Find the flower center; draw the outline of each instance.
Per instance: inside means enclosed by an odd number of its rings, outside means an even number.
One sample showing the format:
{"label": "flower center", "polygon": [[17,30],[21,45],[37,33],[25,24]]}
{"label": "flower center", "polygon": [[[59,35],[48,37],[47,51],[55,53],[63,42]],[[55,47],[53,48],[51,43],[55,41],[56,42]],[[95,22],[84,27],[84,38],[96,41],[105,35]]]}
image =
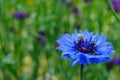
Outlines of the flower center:
{"label": "flower center", "polygon": [[92,41],[90,41],[86,40],[88,39],[84,40],[83,36],[79,35],[81,36],[78,36],[78,41],[79,39],[78,43],[74,43],[74,47],[76,50],[85,54],[93,54],[97,55],[99,53],[95,52],[97,51],[97,47],[96,43]]}

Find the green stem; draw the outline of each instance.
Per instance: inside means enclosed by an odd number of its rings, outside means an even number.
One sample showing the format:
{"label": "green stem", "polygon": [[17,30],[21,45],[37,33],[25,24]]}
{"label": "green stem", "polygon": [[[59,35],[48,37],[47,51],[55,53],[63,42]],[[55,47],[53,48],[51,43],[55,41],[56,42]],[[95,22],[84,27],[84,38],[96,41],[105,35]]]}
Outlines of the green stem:
{"label": "green stem", "polygon": [[110,0],[106,0],[107,4],[109,5],[113,15],[114,15],[117,21],[120,22],[120,18],[116,13],[113,8],[111,3]]}
{"label": "green stem", "polygon": [[80,80],[83,80],[83,64],[81,64],[80,69]]}
{"label": "green stem", "polygon": [[39,64],[39,60],[37,56],[36,56],[34,69],[33,76],[33,80],[37,80],[38,74]]}
{"label": "green stem", "polygon": [[21,35],[22,37],[21,32],[22,34],[22,30],[24,27],[24,21],[20,20],[22,21],[19,21],[19,25],[16,33],[16,41],[15,46],[16,50],[15,48],[16,58],[17,65],[16,63],[17,67],[18,71],[17,69],[16,71],[17,75],[16,73],[18,80],[21,80],[22,76],[21,78],[21,65],[24,63],[22,61],[24,56],[22,46],[23,48],[22,44]]}
{"label": "green stem", "polygon": [[[38,72],[39,68],[39,65],[40,67],[39,62],[39,57],[40,59],[39,51],[40,53],[39,49],[40,49],[38,44],[35,42],[34,45],[34,50],[32,54],[33,59],[35,64],[34,66],[33,77],[32,75],[32,80],[37,80],[38,75],[39,71]],[[34,55],[34,53],[35,53],[35,54]]]}

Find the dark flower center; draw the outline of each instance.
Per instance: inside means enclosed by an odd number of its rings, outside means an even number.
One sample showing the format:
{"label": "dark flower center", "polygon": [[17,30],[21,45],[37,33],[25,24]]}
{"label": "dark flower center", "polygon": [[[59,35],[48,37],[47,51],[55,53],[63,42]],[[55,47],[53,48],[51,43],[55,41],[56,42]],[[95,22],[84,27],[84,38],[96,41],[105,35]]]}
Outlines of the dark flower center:
{"label": "dark flower center", "polygon": [[95,55],[99,54],[95,51],[97,51],[97,47],[96,43],[92,41],[88,41],[87,38],[85,41],[82,37],[78,37],[79,40],[78,43],[74,43],[74,47],[76,50],[85,54],[97,54]]}

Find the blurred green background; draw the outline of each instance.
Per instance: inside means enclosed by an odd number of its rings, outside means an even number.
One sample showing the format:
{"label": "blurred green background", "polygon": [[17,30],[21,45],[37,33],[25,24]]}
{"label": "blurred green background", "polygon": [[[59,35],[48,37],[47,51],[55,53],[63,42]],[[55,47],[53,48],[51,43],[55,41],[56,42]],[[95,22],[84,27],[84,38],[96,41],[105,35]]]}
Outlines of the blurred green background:
{"label": "blurred green background", "polygon": [[[59,56],[61,56],[61,52],[56,50],[55,48],[58,44],[54,42],[60,37],[62,33],[72,33],[75,28],[82,30],[87,29],[92,32],[97,33],[97,32],[101,35],[107,35],[108,37],[108,41],[112,42],[114,46],[114,48],[116,52],[112,55],[113,57],[120,56],[120,22],[115,16],[110,8],[110,7],[106,0],[92,0],[90,3],[89,0],[0,0],[0,80],[79,80],[80,76],[79,77],[80,72],[79,65],[72,67],[69,59],[63,59]],[[87,65],[85,70],[84,77],[85,75],[85,80],[120,80],[120,67],[118,66],[111,67],[110,70],[107,69],[106,64],[102,63],[100,64],[92,65]],[[20,19],[15,17],[14,14],[17,12],[26,13],[27,17],[24,19]],[[119,13],[115,13],[119,16],[120,18]]]}

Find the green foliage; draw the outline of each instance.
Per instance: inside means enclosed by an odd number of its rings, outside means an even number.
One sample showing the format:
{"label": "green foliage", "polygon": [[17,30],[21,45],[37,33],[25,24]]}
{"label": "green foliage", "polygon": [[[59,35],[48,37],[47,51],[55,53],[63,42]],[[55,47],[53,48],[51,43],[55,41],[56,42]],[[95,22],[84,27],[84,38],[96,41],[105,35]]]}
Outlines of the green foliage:
{"label": "green foliage", "polygon": [[[84,0],[72,0],[79,11],[78,15],[73,14],[72,11],[73,8],[67,6],[61,2],[60,2],[56,0],[22,0],[0,0],[0,80],[43,80],[44,77],[50,77],[54,80],[79,80],[80,76],[79,75],[80,72],[79,65],[72,67],[69,61],[70,60],[62,59],[60,57],[61,52],[55,50],[55,41],[62,33],[66,32],[71,33],[76,28],[80,29],[78,30],[83,30],[87,28],[89,31],[98,32],[102,35],[106,35],[108,36],[108,40],[112,42],[116,51],[114,55],[112,56],[120,56],[120,35],[119,37],[120,31],[120,23],[118,19],[117,20],[115,16],[119,17],[119,13],[117,14],[113,14],[113,11],[110,10],[109,5],[106,1],[102,0],[95,0],[91,3],[85,3]],[[120,69],[116,66],[110,71],[108,72],[106,68],[105,64],[97,64],[95,65],[87,65],[86,68],[84,75],[85,76],[85,80],[119,80]],[[29,15],[29,17],[22,21],[14,18],[13,16],[14,12],[27,12]],[[46,32],[46,36],[42,36],[47,40],[45,44],[40,43],[36,41],[36,37],[40,36],[38,32],[43,30]]]}

